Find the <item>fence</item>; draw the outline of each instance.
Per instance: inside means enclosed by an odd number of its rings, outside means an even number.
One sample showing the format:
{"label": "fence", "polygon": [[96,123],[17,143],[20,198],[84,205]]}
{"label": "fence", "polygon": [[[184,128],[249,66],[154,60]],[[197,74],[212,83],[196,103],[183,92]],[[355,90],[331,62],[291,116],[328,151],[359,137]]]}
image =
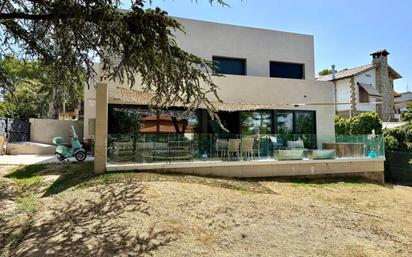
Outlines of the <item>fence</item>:
{"label": "fence", "polygon": [[30,122],[26,121],[12,119],[6,118],[0,118],[0,133],[7,133],[8,137],[8,141],[9,143],[18,142],[24,142],[29,140],[30,138]]}
{"label": "fence", "polygon": [[30,122],[6,118],[0,118],[0,133],[7,133],[8,135],[8,142],[21,142],[28,141],[30,138]]}
{"label": "fence", "polygon": [[406,185],[412,185],[412,152],[386,152],[386,164],[385,162],[386,177],[394,183]]}

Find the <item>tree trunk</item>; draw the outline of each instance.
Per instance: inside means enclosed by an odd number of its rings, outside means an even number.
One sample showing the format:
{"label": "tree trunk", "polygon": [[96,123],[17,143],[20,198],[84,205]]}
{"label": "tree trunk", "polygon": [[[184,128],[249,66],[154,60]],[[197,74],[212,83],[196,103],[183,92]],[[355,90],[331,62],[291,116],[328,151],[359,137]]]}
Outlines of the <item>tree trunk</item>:
{"label": "tree trunk", "polygon": [[48,104],[48,118],[51,119],[55,119],[56,117],[56,113],[55,104],[56,92],[54,87],[52,90],[52,95],[49,99]]}

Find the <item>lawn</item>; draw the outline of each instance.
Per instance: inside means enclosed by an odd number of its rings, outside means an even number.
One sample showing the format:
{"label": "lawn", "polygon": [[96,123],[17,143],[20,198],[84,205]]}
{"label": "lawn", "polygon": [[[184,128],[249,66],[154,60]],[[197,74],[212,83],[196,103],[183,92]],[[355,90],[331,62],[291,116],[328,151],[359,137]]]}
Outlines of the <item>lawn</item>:
{"label": "lawn", "polygon": [[112,173],[96,176],[92,172],[92,163],[76,164],[58,164],[0,168],[0,256],[412,256],[412,188],[393,185],[378,185],[357,178],[312,180],[304,179],[258,179],[238,180],[200,177],[185,175],[129,172],[125,173]]}

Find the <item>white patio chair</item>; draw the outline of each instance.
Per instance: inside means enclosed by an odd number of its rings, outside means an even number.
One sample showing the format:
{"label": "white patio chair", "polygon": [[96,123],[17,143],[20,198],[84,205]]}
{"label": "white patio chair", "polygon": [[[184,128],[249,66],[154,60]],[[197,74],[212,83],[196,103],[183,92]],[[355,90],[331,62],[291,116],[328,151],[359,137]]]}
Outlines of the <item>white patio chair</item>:
{"label": "white patio chair", "polygon": [[254,138],[250,137],[248,138],[242,138],[241,140],[240,151],[242,158],[244,157],[249,158],[253,157],[253,150]]}
{"label": "white patio chair", "polygon": [[235,155],[239,158],[240,158],[240,154],[239,149],[241,141],[240,139],[229,139],[228,144],[228,157],[235,156]]}
{"label": "white patio chair", "polygon": [[225,157],[227,155],[228,151],[228,140],[226,139],[217,139],[215,145],[218,157]]}

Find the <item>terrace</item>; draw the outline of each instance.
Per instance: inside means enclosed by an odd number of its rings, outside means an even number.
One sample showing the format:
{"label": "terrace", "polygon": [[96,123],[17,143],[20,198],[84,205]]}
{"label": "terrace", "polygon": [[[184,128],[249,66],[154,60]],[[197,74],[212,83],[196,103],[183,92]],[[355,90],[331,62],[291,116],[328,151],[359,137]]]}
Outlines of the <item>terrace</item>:
{"label": "terrace", "polygon": [[[383,181],[384,148],[382,136],[378,135],[342,136],[335,136],[333,125],[333,108],[324,104],[330,100],[314,93],[320,91],[315,84],[308,92],[309,84],[315,82],[302,80],[304,92],[295,94],[296,98],[287,102],[304,104],[288,105],[280,99],[281,94],[267,94],[246,104],[235,102],[234,94],[241,90],[243,95],[255,95],[243,92],[249,90],[248,83],[258,87],[259,83],[285,91],[288,84],[285,80],[273,78],[246,77],[242,80],[237,80],[238,76],[230,76],[222,78],[222,89],[235,93],[223,93],[225,103],[217,106],[222,124],[231,132],[224,131],[215,121],[210,119],[206,111],[201,109],[189,112],[179,106],[166,110],[151,110],[148,106],[148,101],[140,91],[99,83],[96,92],[96,146],[97,170],[117,171],[126,170],[165,171],[204,175],[236,177],[257,177],[334,174],[355,174],[370,177],[381,182]],[[236,81],[238,91],[228,89]],[[298,99],[301,93],[305,94],[302,99]]]}
{"label": "terrace", "polygon": [[384,149],[383,136],[377,135],[338,136],[296,134],[274,134],[260,135],[228,134],[224,135],[187,133],[183,134],[149,134],[110,134],[108,142],[108,157],[107,170],[111,171],[120,170],[142,170],[182,172],[192,174],[234,177],[258,177],[281,176],[339,174],[354,173],[381,181],[383,174]]}

